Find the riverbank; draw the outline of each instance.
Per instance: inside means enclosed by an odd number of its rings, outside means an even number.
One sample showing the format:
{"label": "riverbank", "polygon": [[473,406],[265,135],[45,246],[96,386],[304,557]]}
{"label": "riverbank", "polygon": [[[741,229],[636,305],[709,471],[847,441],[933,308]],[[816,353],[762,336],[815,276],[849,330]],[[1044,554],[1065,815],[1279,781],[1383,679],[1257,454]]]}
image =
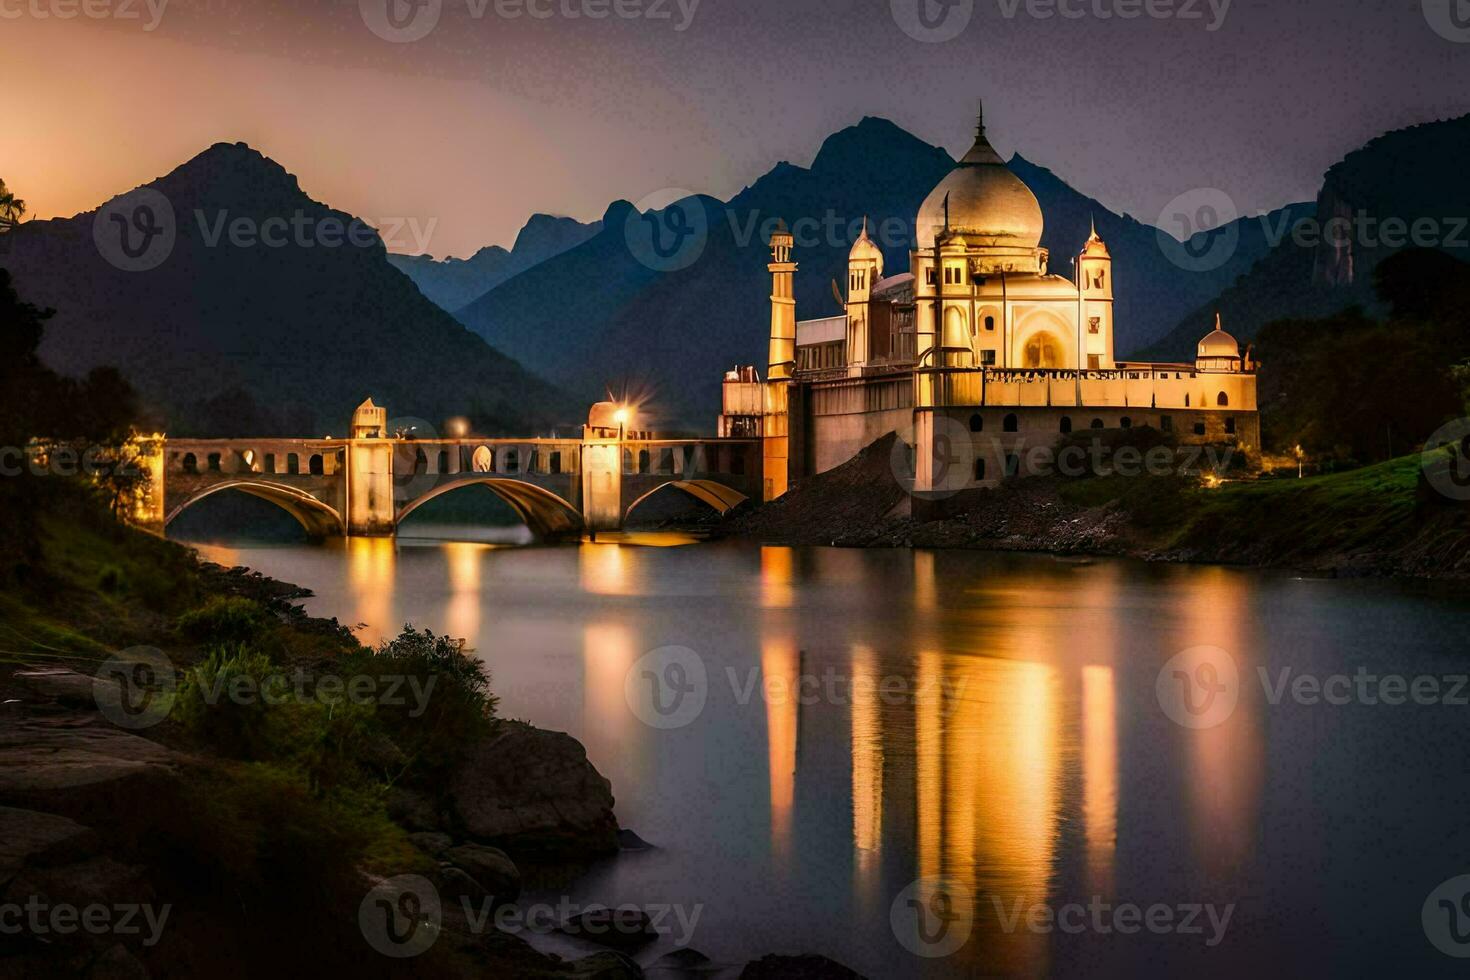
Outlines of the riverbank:
{"label": "riverbank", "polygon": [[1418,454],[1343,473],[1298,479],[1240,479],[1206,487],[1196,476],[1037,477],[1007,481],[996,488],[962,492],[942,502],[945,517],[917,520],[891,463],[895,437],[889,434],[837,469],[805,480],[780,500],[729,515],[717,533],[783,544],[1029,551],[1298,569],[1318,575],[1470,578],[1470,506],[1436,491]]}
{"label": "riverbank", "polygon": [[[573,737],[499,717],[492,687],[479,662],[446,638],[409,630],[376,648],[364,647],[337,621],[310,618],[295,604],[307,591],[248,571],[201,564],[191,550],[118,525],[81,493],[60,487],[30,514],[36,534],[6,567],[0,607],[0,902],[41,908],[41,917],[0,953],[0,975],[163,976],[341,972],[370,977],[394,974],[402,943],[427,942],[411,963],[414,973],[432,976],[640,977],[638,954],[652,934],[643,913],[602,914],[590,905],[554,929],[577,939],[566,958],[541,952],[489,916],[515,902],[525,875],[612,860],[632,840],[617,826],[612,789]],[[56,928],[48,915],[94,909],[131,910],[129,928]]]}

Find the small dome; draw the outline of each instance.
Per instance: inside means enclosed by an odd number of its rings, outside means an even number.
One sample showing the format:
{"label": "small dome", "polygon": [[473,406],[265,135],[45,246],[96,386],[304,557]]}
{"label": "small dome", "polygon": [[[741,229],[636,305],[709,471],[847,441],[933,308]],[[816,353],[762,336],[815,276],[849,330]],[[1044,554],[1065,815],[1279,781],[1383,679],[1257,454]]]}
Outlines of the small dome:
{"label": "small dome", "polygon": [[916,237],[919,248],[932,248],[938,231],[946,226],[946,197],[948,201],[948,228],[981,239],[1000,239],[993,243],[1031,248],[1039,247],[1044,225],[1042,211],[1035,196],[1022,180],[1009,170],[986,138],[982,121],[978,127],[975,143],[958,165],[932,190],[919,209],[916,225]]}
{"label": "small dome", "polygon": [[1225,357],[1236,358],[1240,357],[1240,351],[1239,344],[1235,338],[1222,329],[1219,315],[1217,314],[1215,329],[1200,341],[1198,348],[1198,358],[1217,357]]}
{"label": "small dome", "polygon": [[883,264],[883,255],[881,249],[868,237],[866,219],[865,217],[861,234],[852,246],[849,255],[849,263],[868,260],[875,261],[877,265],[877,271],[874,277],[875,280],[882,278]]}

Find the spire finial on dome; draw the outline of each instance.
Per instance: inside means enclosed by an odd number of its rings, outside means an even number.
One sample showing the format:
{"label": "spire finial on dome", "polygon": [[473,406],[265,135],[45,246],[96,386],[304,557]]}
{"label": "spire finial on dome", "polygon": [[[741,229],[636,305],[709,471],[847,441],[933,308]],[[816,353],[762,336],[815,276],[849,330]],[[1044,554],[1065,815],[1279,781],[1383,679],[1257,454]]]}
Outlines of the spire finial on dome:
{"label": "spire finial on dome", "polygon": [[868,237],[867,229],[868,219],[866,215],[864,215],[860,239],[867,239]]}
{"label": "spire finial on dome", "polygon": [[1095,220],[1095,214],[1090,212],[1090,239],[1098,239]]}
{"label": "spire finial on dome", "polygon": [[1218,310],[1216,314],[1215,325],[1215,331],[1222,331],[1222,324],[1221,315]]}
{"label": "spire finial on dome", "polygon": [[984,109],[982,97],[978,102],[976,129],[976,140],[985,139]]}

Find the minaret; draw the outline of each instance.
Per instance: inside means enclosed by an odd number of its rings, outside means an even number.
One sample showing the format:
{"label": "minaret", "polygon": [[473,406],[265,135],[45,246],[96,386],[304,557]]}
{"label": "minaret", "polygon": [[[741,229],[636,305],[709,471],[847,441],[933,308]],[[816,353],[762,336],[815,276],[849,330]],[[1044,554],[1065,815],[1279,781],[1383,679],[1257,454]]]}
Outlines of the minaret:
{"label": "minaret", "polygon": [[1109,251],[1097,233],[1094,220],[1090,235],[1078,258],[1080,301],[1079,305],[1081,349],[1079,353],[1079,368],[1086,370],[1095,356],[1098,369],[1110,370],[1114,368],[1112,263]]}
{"label": "minaret", "polygon": [[780,220],[770,238],[772,260],[767,267],[772,276],[771,317],[768,380],[784,380],[792,378],[795,366],[796,315],[793,285],[797,264],[790,260],[794,238]]}
{"label": "minaret", "polygon": [[867,220],[865,216],[861,234],[851,248],[848,261],[847,320],[847,364],[857,366],[865,365],[870,358],[872,345],[871,328],[871,306],[872,288],[883,275],[883,257],[881,251],[867,235]]}

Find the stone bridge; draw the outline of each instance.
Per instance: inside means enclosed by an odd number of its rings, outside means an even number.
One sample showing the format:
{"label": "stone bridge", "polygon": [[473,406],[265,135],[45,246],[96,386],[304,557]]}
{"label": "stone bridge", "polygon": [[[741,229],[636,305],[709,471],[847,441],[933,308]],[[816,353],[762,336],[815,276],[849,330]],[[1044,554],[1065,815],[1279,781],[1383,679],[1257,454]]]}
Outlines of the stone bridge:
{"label": "stone bridge", "polygon": [[482,486],[503,499],[539,538],[621,528],[638,505],[664,489],[685,493],[721,513],[761,493],[763,460],[759,439],[660,439],[627,429],[625,409],[599,402],[580,438],[483,439],[398,437],[385,432],[385,412],[368,400],[354,414],[351,439],[165,439],[145,508],[165,527],[192,505],[218,492],[237,490],[274,503],[292,515],[312,536],[392,535],[403,520],[428,501],[465,487]]}

